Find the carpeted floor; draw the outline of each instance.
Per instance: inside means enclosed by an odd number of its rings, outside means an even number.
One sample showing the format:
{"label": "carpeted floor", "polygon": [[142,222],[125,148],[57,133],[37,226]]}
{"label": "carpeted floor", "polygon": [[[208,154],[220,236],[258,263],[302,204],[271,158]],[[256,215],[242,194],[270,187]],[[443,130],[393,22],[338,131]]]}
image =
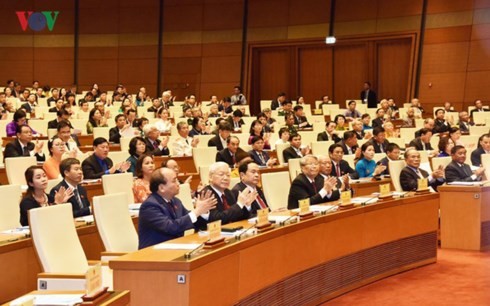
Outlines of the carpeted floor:
{"label": "carpeted floor", "polygon": [[394,305],[398,306],[411,305],[423,306],[454,305],[473,306],[490,305],[490,252],[476,252],[439,249],[437,263],[392,276],[350,292],[343,295],[324,304],[329,306],[352,305]]}

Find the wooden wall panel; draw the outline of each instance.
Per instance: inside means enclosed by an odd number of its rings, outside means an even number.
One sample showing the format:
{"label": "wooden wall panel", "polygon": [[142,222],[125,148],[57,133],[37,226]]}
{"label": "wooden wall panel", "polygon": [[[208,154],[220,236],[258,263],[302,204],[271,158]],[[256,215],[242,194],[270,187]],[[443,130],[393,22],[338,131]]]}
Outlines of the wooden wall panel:
{"label": "wooden wall panel", "polygon": [[490,71],[490,40],[476,40],[471,42],[467,70],[470,71]]}
{"label": "wooden wall panel", "polygon": [[289,0],[289,16],[291,16],[289,20],[289,25],[316,24],[328,23],[330,19],[330,12],[331,0]]}
{"label": "wooden wall panel", "polygon": [[348,1],[336,1],[336,15],[335,20],[336,22],[355,21],[372,19],[376,19],[378,9],[376,2],[371,1],[357,0],[352,0]]}
{"label": "wooden wall panel", "polygon": [[400,0],[396,1],[388,0],[377,0],[378,5],[377,18],[381,19],[384,18],[389,18],[405,16],[411,16],[420,15],[422,8],[423,0]]}
{"label": "wooden wall panel", "polygon": [[248,26],[249,28],[264,27],[268,27],[270,28],[283,26],[287,26],[289,22],[289,10],[288,5],[284,5],[284,1],[280,0],[263,0],[259,1],[249,1],[249,11]]}
{"label": "wooden wall panel", "polygon": [[471,37],[472,30],[472,26],[460,26],[458,27],[454,27],[431,29],[427,29],[425,32],[424,41],[424,45],[445,43],[454,42],[469,41]]}
{"label": "wooden wall panel", "polygon": [[489,84],[488,80],[490,80],[490,73],[489,69],[484,71],[467,72],[466,84],[465,107],[473,104],[476,99],[482,99],[486,105],[489,105],[490,97]]}
{"label": "wooden wall panel", "polygon": [[407,102],[407,93],[409,89],[410,78],[411,42],[409,38],[401,40],[377,43],[377,89],[378,99],[389,98],[393,98],[400,105],[405,102]]}
{"label": "wooden wall panel", "polygon": [[[334,50],[334,90],[333,101],[341,105],[345,105],[345,100],[352,99],[359,99],[359,94],[362,89],[363,84],[368,78],[368,64],[367,47],[364,43],[358,45],[340,46],[336,46]],[[375,89],[376,84],[373,84]]]}
{"label": "wooden wall panel", "polygon": [[333,48],[325,46],[320,47],[307,47],[299,48],[298,53],[299,76],[298,77],[298,96],[303,96],[306,102],[311,103],[314,109],[314,101],[320,100],[323,95],[332,93],[333,69],[332,70],[333,62]]}
{"label": "wooden wall panel", "polygon": [[469,47],[469,42],[453,42],[455,43],[434,44],[426,45],[424,49],[422,67],[422,74],[434,73],[457,72],[462,72],[466,70],[467,66]]}
{"label": "wooden wall panel", "polygon": [[[448,101],[454,103],[461,104],[463,100],[465,91],[465,84],[466,72],[458,72],[455,73],[425,74],[421,76],[419,97],[422,103],[430,108],[434,105],[441,105],[442,102]],[[429,84],[433,84],[430,88]]]}

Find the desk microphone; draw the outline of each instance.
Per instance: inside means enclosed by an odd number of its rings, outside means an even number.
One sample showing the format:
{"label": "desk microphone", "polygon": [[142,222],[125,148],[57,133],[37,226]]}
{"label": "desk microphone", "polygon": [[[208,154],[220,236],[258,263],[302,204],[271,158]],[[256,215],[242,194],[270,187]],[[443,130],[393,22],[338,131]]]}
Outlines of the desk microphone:
{"label": "desk microphone", "polygon": [[287,221],[291,220],[292,218],[296,218],[297,216],[295,215],[293,215],[280,222],[280,226],[285,226]]}
{"label": "desk microphone", "polygon": [[248,231],[256,226],[254,223],[253,225],[252,225],[244,230],[243,232],[238,235],[235,236],[236,241],[237,240],[241,240],[242,235],[246,233]]}
{"label": "desk microphone", "polygon": [[[202,243],[194,249],[189,252],[185,253],[184,256],[185,259],[190,259],[195,252],[200,249],[204,246],[205,242]],[[209,241],[208,239],[206,242]]]}
{"label": "desk microphone", "polygon": [[379,197],[375,196],[373,197],[372,197],[361,203],[361,206],[364,206],[368,205],[368,202]]}

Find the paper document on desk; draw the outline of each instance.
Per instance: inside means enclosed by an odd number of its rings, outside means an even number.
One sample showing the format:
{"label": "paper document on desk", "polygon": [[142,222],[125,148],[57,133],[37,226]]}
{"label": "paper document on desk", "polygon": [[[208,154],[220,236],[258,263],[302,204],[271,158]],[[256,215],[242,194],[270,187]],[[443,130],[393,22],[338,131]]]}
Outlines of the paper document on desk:
{"label": "paper document on desk", "polygon": [[81,182],[85,184],[96,183],[100,181],[99,179],[85,179]]}
{"label": "paper document on desk", "polygon": [[162,243],[154,246],[154,249],[161,250],[191,250],[195,249],[201,245],[202,244],[196,243]]}
{"label": "paper document on desk", "polygon": [[378,198],[362,197],[351,198],[351,203],[358,204],[373,204],[377,202],[378,200]]}
{"label": "paper document on desk", "polygon": [[480,186],[484,184],[484,182],[469,182],[459,181],[456,181],[448,183],[448,185],[453,185],[470,186]]}
{"label": "paper document on desk", "polygon": [[[269,215],[268,218],[269,222],[276,223],[280,223],[284,221],[289,218],[291,217],[289,216],[273,216]],[[248,219],[248,223],[253,224],[254,224],[257,222],[257,218],[255,217],[253,218]]]}
{"label": "paper document on desk", "polygon": [[81,298],[83,294],[47,294],[45,295],[27,295],[17,299],[11,302],[10,305],[14,306],[21,305],[30,299],[34,298],[33,304],[40,306],[70,306],[79,304],[83,302],[82,298]]}
{"label": "paper document on desk", "polygon": [[[337,205],[311,205],[309,208],[310,211],[313,212],[335,211],[339,208],[338,207]],[[291,210],[294,212],[298,212],[301,210],[298,208]]]}
{"label": "paper document on desk", "polygon": [[89,223],[93,223],[94,221],[94,216],[92,215],[87,215],[89,216],[84,216],[76,218],[75,217],[75,221],[84,222],[88,224]]}
{"label": "paper document on desk", "polygon": [[135,203],[133,204],[129,204],[129,209],[132,210],[139,210],[141,206],[141,203]]}
{"label": "paper document on desk", "polygon": [[30,235],[30,231],[29,226],[25,226],[23,227],[16,228],[8,230],[7,230],[0,232],[3,234],[7,234],[18,235],[20,234],[28,236]]}

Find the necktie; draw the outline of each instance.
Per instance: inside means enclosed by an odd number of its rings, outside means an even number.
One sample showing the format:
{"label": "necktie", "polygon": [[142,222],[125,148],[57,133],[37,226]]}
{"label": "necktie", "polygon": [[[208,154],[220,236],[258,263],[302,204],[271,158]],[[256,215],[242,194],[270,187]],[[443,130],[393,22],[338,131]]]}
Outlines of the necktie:
{"label": "necktie", "polygon": [[417,174],[419,177],[420,178],[424,178],[424,177],[419,169],[417,169]]}
{"label": "necktie", "polygon": [[339,163],[337,163],[336,168],[337,172],[337,176],[340,177],[341,175],[341,173]]}
{"label": "necktie", "polygon": [[185,141],[188,146],[189,142],[187,138],[186,137]]}
{"label": "necktie", "polygon": [[78,205],[80,209],[83,209],[83,204],[79,196],[79,193],[77,188],[76,188],[73,190],[73,194]]}
{"label": "necktie", "polygon": [[380,149],[381,153],[384,153],[383,144],[380,144]]}
{"label": "necktie", "polygon": [[259,197],[258,193],[256,198],[257,202],[259,205],[261,209],[267,208],[267,206],[260,196]]}
{"label": "necktie", "polygon": [[156,141],[154,141],[153,144],[154,149],[157,149],[158,147],[158,145]]}
{"label": "necktie", "polygon": [[466,168],[464,164],[460,165],[460,166],[463,170],[463,171],[465,174],[466,175],[470,177],[471,177],[472,174],[471,171],[468,171],[467,166]]}
{"label": "necktie", "polygon": [[68,151],[70,150],[69,142],[66,142],[66,146]]}
{"label": "necktie", "polygon": [[262,164],[265,164],[266,163],[264,158],[262,152],[258,152],[258,154]]}
{"label": "necktie", "polygon": [[317,188],[315,184],[315,181],[312,181],[311,183],[315,193],[316,195],[317,191],[318,193]]}
{"label": "necktie", "polygon": [[232,160],[234,166],[236,163],[236,159],[234,154],[232,154]]}
{"label": "necktie", "polygon": [[224,194],[223,195],[222,193],[221,198],[223,205],[223,209],[226,210],[230,208],[229,204],[228,203]]}
{"label": "necktie", "polygon": [[23,149],[23,156],[30,156],[30,152],[27,146],[24,146]]}

